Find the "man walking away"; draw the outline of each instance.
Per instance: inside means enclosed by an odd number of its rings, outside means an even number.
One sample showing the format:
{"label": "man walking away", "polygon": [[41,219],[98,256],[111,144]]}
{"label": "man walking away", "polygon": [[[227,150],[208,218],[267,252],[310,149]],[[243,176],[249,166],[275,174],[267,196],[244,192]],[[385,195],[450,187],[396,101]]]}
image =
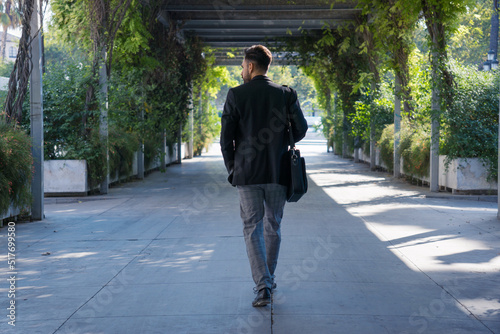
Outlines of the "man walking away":
{"label": "man walking away", "polygon": [[229,174],[228,180],[232,185],[237,187],[240,200],[240,212],[243,223],[243,232],[249,261],[257,295],[252,303],[254,307],[265,306],[271,302],[271,292],[275,286],[274,280],[281,239],[280,226],[286,201],[287,181],[282,166],[282,158],[286,151],[289,142],[287,112],[290,121],[292,134],[296,142],[304,138],[308,127],[294,90],[274,83],[266,76],[272,59],[272,53],[263,45],[255,45],[246,49],[241,74],[244,84],[229,90],[222,115],[222,124],[220,144],[226,168]]}

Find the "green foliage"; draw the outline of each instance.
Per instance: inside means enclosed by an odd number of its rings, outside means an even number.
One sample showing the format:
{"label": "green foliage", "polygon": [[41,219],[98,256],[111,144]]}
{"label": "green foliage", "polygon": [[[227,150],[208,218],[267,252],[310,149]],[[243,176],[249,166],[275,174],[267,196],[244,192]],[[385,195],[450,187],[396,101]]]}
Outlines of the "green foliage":
{"label": "green foliage", "polygon": [[[295,87],[304,110],[314,113],[320,108],[326,112],[322,116],[324,136],[335,143],[336,151],[345,153],[354,147],[367,146],[372,128],[382,152],[382,159],[391,170],[393,166],[393,126],[386,126],[393,121],[394,80],[396,76],[403,81],[402,97],[406,122],[402,132],[400,153],[404,158],[404,171],[421,177],[428,173],[429,131],[425,125],[431,121],[431,89],[436,83],[449,109],[443,114],[441,150],[451,157],[479,156],[495,170],[496,164],[498,109],[498,76],[459,67],[455,68],[457,86],[452,88],[453,78],[446,64],[446,42],[451,55],[466,63],[479,64],[487,52],[491,3],[485,0],[476,0],[476,6],[469,6],[470,1],[414,0],[360,0],[357,6],[371,16],[357,18],[355,31],[348,27],[325,27],[321,37],[305,34],[286,48],[297,51],[299,67],[272,66],[269,75],[275,82]],[[187,129],[189,112],[194,114],[195,153],[199,154],[220,131],[216,107],[222,105],[229,88],[241,83],[239,67],[213,67],[212,49],[204,49],[199,39],[191,38],[182,44],[176,39],[176,26],[164,27],[156,18],[161,3],[153,1],[147,4],[134,0],[118,31],[114,43],[113,53],[116,60],[109,87],[110,165],[125,175],[129,174],[134,148],[144,143],[147,164],[160,157],[164,129],[169,146],[175,142],[180,128]],[[91,71],[91,28],[85,1],[53,0],[53,27],[59,28],[48,41],[48,70],[45,82],[46,136],[46,156],[52,158],[75,156],[86,158],[91,166],[93,179],[100,180],[104,174],[104,149],[98,135],[98,104],[96,99],[85,105],[86,88],[96,80]],[[432,57],[432,67],[429,61],[429,50],[438,51],[439,59]],[[221,91],[216,105],[212,99]],[[57,68],[54,63],[66,64]],[[414,49],[414,40],[420,50]]]}
{"label": "green foliage", "polygon": [[162,153],[161,150],[163,142],[163,137],[161,133],[155,133],[151,131],[148,135],[144,137],[144,153],[145,169],[149,169],[153,164],[156,161],[160,158]]}
{"label": "green foliage", "polygon": [[[202,55],[202,45],[197,38],[189,38],[182,44],[177,39],[175,26],[166,27],[156,19],[161,3],[154,2],[145,5],[133,0],[118,29],[112,50],[114,62],[108,84],[108,113],[110,170],[118,169],[121,175],[129,175],[132,167],[133,156],[143,142],[146,167],[162,155],[163,132],[166,131],[168,146],[177,141],[178,130],[186,124],[193,82],[206,73],[207,67]],[[47,137],[46,154],[48,158],[74,158],[87,160],[93,184],[98,184],[106,173],[105,163],[106,149],[99,135],[100,97],[94,92],[98,90],[95,63],[95,42],[91,37],[94,30],[89,15],[88,3],[84,1],[55,0],[52,5],[54,13],[50,37],[48,65],[52,67],[45,78],[47,115]],[[215,70],[209,80],[217,80],[222,74]],[[117,3],[109,3],[112,9]]]}
{"label": "green foliage", "polygon": [[127,177],[131,176],[133,169],[134,154],[137,152],[140,142],[136,133],[126,131],[122,128],[113,125],[109,130],[109,171],[117,171],[120,177]]}
{"label": "green foliage", "polygon": [[430,67],[427,58],[416,48],[409,57],[410,64],[409,65],[410,80],[408,86],[412,94],[412,100],[408,102],[412,104],[412,111],[411,115],[402,113],[406,118],[412,122],[420,124],[430,123],[431,119],[431,97],[432,91]]}
{"label": "green foliage", "polygon": [[[324,113],[321,118],[323,135],[327,139],[329,148],[331,145],[336,153],[342,153],[343,135],[343,120],[341,116],[335,113]],[[334,103],[335,105],[335,109],[341,109],[341,103],[342,103],[339,99],[335,99]]]}
{"label": "green foliage", "polygon": [[[365,54],[358,52],[362,42],[360,34],[353,34],[351,30],[346,28],[332,29],[325,27],[324,34],[320,41],[311,36],[306,36],[293,48],[298,51],[304,72],[312,78],[318,90],[318,99],[320,104],[324,109],[329,117],[342,122],[342,136],[343,154],[347,155],[349,150],[354,148],[354,139],[352,135],[352,121],[356,112],[355,105],[360,96],[360,91],[355,91],[354,86],[359,82],[361,73],[367,72],[367,59]],[[337,91],[338,102],[337,107],[333,109],[332,92]],[[328,122],[322,125],[326,132],[332,132]],[[334,130],[334,135],[339,132]]]}
{"label": "green foliage", "polygon": [[373,124],[374,138],[379,138],[386,125],[392,123],[394,118],[393,113],[394,108],[393,103],[388,85],[384,82],[384,87],[377,92],[366,91],[361,95],[359,100],[355,102],[355,114],[351,116],[351,122],[353,125],[352,132],[354,136],[367,143],[370,139],[371,127]]}
{"label": "green foliage", "polygon": [[[449,35],[448,40],[448,46],[449,56],[462,64],[475,66],[482,65],[482,61],[486,60],[486,55],[489,50],[489,45],[491,21],[491,16],[493,13],[493,2],[490,0],[476,0],[472,3],[469,1],[465,3],[468,9],[460,11],[452,24],[452,30]],[[429,48],[427,37],[428,33],[424,24],[419,24],[416,31],[415,40],[418,47],[424,54],[428,54]]]}
{"label": "green foliage", "polygon": [[88,114],[84,113],[85,109],[85,96],[87,87],[86,83],[90,80],[91,75],[88,67],[80,64],[75,61],[70,60],[64,65],[57,63],[49,65],[43,79],[44,87],[44,121],[45,159],[54,159],[63,158],[67,155],[76,157],[81,156],[80,150],[89,137],[90,132],[98,126],[98,114],[92,112]]}
{"label": "green foliage", "polygon": [[213,141],[220,133],[221,128],[220,119],[217,109],[211,104],[207,104],[206,107],[201,114],[197,113],[194,125],[194,155],[201,155],[203,149],[208,150],[209,146]]}
{"label": "green foliage", "polygon": [[430,129],[419,126],[418,127],[414,127],[409,124],[404,124],[400,133],[400,140],[399,153],[403,160],[403,172],[407,175],[411,175],[419,177],[429,177],[430,161]]}
{"label": "green foliage", "polygon": [[394,124],[386,125],[377,144],[380,149],[380,155],[381,159],[387,167],[389,172],[393,173],[394,161]]}
{"label": "green foliage", "polygon": [[5,124],[2,120],[0,123],[0,214],[5,213],[11,204],[20,209],[24,209],[30,206],[32,200],[31,193],[31,187],[33,159],[31,153],[31,141],[28,135],[24,131],[9,124]]}
{"label": "green foliage", "polygon": [[459,158],[479,158],[488,166],[491,177],[496,178],[498,158],[498,126],[499,92],[500,77],[496,71],[487,72],[477,71],[474,67],[455,64],[452,67],[455,78],[456,85],[453,90],[454,99],[449,108],[442,116],[443,127],[442,132],[441,153],[448,156],[448,160]]}
{"label": "green foliage", "polygon": [[271,80],[277,84],[286,85],[295,89],[303,111],[307,115],[311,115],[313,116],[320,112],[317,97],[317,93],[315,89],[313,80],[302,72],[302,70],[296,66],[283,66],[271,65],[268,75]]}
{"label": "green foliage", "polygon": [[90,38],[90,22],[88,15],[86,4],[84,0],[51,0],[52,19],[49,30],[54,30],[56,33],[56,39],[67,44],[79,45],[83,50],[90,50],[92,42]]}
{"label": "green foliage", "polygon": [[[231,87],[235,87],[238,83],[235,70],[231,71],[226,67],[218,66],[213,66],[215,58],[211,49],[205,48],[204,53],[207,62],[207,66],[203,74],[198,76],[193,87],[193,109],[192,109],[194,121],[193,128],[193,139],[194,155],[201,155],[203,149],[207,149],[220,132],[220,119],[215,102],[218,95],[222,88],[226,87],[225,91]],[[186,125],[184,133],[190,135],[190,129]]]}
{"label": "green foliage", "polygon": [[[97,111],[85,111],[85,100],[87,84],[91,76],[90,66],[83,65],[70,57],[65,64],[57,62],[50,63],[47,67],[47,71],[44,77],[44,136],[45,142],[44,151],[45,159],[86,159],[89,172],[89,182],[92,187],[96,186],[103,180],[106,173],[106,148],[99,135],[99,115]],[[118,169],[121,175],[130,175],[133,158],[133,153],[139,146],[137,136],[126,126],[122,115],[115,109],[111,109],[109,113],[109,146],[110,170]]]}
{"label": "green foliage", "polygon": [[396,78],[400,81],[401,87],[399,92],[404,106],[405,113],[411,114],[413,110],[411,104],[412,96],[409,84],[411,80],[408,61],[414,47],[413,36],[413,32],[416,26],[420,12],[419,1],[401,0],[360,0],[357,6],[363,10],[363,14],[370,15],[371,19],[365,19],[360,25],[357,30],[361,32],[363,36],[363,43],[360,48],[362,53],[366,53],[370,60],[370,70],[373,75],[372,83],[377,84],[380,69],[393,71]]}
{"label": "green foliage", "polygon": [[10,61],[6,62],[2,62],[0,65],[0,77],[10,77],[10,75],[13,69],[14,65],[14,63]]}

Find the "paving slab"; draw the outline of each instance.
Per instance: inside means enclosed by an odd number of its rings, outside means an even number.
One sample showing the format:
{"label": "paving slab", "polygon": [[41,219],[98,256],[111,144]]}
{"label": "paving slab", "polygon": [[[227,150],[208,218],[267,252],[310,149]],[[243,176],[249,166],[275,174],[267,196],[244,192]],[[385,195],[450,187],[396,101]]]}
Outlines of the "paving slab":
{"label": "paving slab", "polygon": [[167,168],[166,173],[153,172],[144,179],[113,186],[108,195],[79,198],[46,198],[46,219],[40,222],[17,222],[16,227],[16,328],[7,324],[6,309],[8,305],[7,229],[0,228],[0,286],[0,307],[6,311],[0,326],[0,333],[135,333],[293,334],[314,333],[500,333],[500,224],[496,217],[496,203],[460,198],[446,194],[432,194],[425,188],[410,185],[383,172],[373,172],[366,166],[325,152],[326,145],[313,133],[298,145],[307,161],[310,188],[308,194],[297,203],[287,203],[282,227],[282,246],[276,276],[278,286],[271,305],[256,309],[251,306],[254,293],[242,232],[237,190],[228,184],[222,159],[216,144],[209,153]]}

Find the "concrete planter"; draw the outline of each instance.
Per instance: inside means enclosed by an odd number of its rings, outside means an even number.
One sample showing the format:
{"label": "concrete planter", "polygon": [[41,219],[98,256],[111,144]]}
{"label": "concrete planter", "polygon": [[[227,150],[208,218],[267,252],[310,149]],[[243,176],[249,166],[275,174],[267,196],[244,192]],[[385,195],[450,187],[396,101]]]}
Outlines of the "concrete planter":
{"label": "concrete planter", "polygon": [[4,226],[3,225],[3,220],[9,218],[11,218],[14,222],[17,218],[17,217],[21,212],[22,211],[18,208],[11,205],[6,212],[1,215],[0,216],[0,227]]}
{"label": "concrete planter", "polygon": [[89,190],[87,165],[86,160],[46,160],[44,163],[44,191],[46,196],[86,196]]}
{"label": "concrete planter", "polygon": [[[376,147],[375,148],[375,165],[379,167],[381,167],[387,170],[388,170],[388,168],[382,160],[380,154],[380,148]],[[364,162],[370,164],[370,155],[365,153],[363,149],[361,148],[358,149],[359,159]]]}
{"label": "concrete planter", "polygon": [[[458,159],[452,160],[447,170],[445,164],[446,156],[439,156],[439,186],[443,189],[451,190],[454,193],[496,193],[498,189],[498,184],[494,181],[488,181],[488,173],[486,168],[481,161],[477,158]],[[376,148],[376,155],[375,160],[377,166],[387,169],[380,157],[380,149]],[[365,154],[362,149],[359,149],[358,154],[360,160],[369,163],[370,161],[369,156]],[[421,177],[407,175],[429,184],[431,179],[427,176]],[[403,159],[401,159],[401,175],[406,175],[403,171]]]}
{"label": "concrete planter", "polygon": [[486,168],[478,158],[456,159],[452,160],[447,170],[445,166],[445,162],[446,156],[439,156],[439,166],[440,170],[439,181],[439,186],[446,188],[451,189],[453,193],[462,192],[486,192],[497,191],[498,187],[497,183],[488,181],[488,173]]}
{"label": "concrete planter", "polygon": [[[88,183],[88,175],[87,164],[85,160],[46,160],[44,163],[44,188],[45,196],[86,196],[90,190]],[[174,145],[171,153],[168,147],[165,148],[165,164],[168,165],[177,162],[178,145]],[[120,177],[118,171],[111,171],[110,176],[110,183],[118,182],[128,177],[124,176]],[[138,156],[135,152],[132,167],[132,174],[128,176],[138,176]],[[157,158],[148,166],[146,171],[162,167],[162,158]],[[185,152],[183,143],[181,153],[184,154]]]}

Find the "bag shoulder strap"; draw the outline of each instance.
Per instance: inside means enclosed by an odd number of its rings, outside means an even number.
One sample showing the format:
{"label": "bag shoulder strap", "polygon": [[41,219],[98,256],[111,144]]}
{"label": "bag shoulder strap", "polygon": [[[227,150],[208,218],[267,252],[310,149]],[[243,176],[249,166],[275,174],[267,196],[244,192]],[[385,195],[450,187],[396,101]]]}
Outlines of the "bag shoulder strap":
{"label": "bag shoulder strap", "polygon": [[[295,148],[295,142],[293,136],[291,124],[289,108],[288,102],[289,102],[287,98],[286,97],[286,90],[287,89],[283,90],[285,99],[285,106],[287,122],[287,128],[289,135],[289,144],[290,148]],[[293,91],[292,88],[288,87],[287,85],[283,85],[283,87],[290,89],[292,91]]]}

